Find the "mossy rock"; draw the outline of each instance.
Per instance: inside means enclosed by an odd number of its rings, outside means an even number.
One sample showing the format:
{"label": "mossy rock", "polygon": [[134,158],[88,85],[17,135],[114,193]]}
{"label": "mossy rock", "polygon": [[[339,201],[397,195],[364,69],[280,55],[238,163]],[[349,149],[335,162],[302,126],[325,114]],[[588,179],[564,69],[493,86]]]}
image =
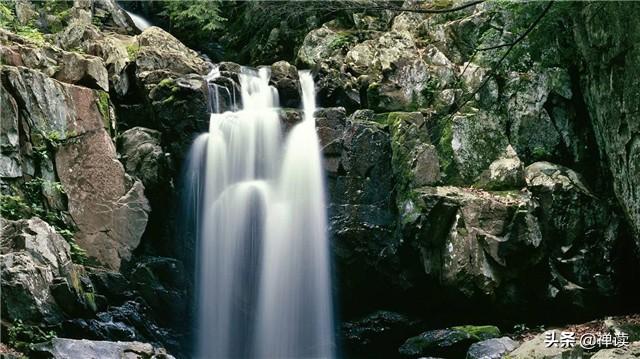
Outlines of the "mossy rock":
{"label": "mossy rock", "polygon": [[465,326],[459,326],[453,327],[450,329],[462,331],[467,333],[473,337],[477,338],[480,341],[499,337],[501,334],[499,328],[490,325],[480,326],[467,325]]}
{"label": "mossy rock", "polygon": [[427,356],[437,356],[463,358],[471,344],[484,340],[494,338],[499,336],[500,332],[498,328],[494,326],[461,326],[444,329],[428,331],[414,337],[410,338],[400,347],[399,352],[408,357]]}

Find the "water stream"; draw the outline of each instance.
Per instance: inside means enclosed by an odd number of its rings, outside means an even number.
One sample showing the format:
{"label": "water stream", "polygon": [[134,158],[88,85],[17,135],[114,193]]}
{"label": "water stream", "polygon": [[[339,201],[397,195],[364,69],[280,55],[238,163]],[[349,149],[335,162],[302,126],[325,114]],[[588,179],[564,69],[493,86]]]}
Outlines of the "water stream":
{"label": "water stream", "polygon": [[[196,229],[199,244],[197,270],[198,316],[196,358],[333,358],[334,351],[329,252],[326,225],[326,210],[320,146],[315,128],[315,97],[313,80],[309,72],[300,72],[300,84],[303,96],[304,120],[285,135],[278,116],[278,95],[276,89],[269,85],[269,72],[267,68],[257,70],[244,68],[239,76],[241,104],[235,104],[234,91],[214,83],[218,74],[215,69],[209,76],[211,108],[211,113],[209,131],[195,139],[188,161],[187,180],[191,189],[187,191],[187,210]],[[227,109],[220,105],[220,98],[226,98]],[[241,107],[238,111],[218,112]]]}

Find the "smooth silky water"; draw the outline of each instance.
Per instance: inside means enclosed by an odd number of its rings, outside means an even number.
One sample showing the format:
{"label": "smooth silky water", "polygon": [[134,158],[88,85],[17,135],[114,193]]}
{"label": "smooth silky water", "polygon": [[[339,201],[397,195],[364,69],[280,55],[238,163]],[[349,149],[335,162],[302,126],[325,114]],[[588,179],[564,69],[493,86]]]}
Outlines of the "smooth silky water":
{"label": "smooth silky water", "polygon": [[[209,132],[196,137],[187,161],[185,214],[198,240],[197,267],[197,294],[198,306],[196,358],[334,358],[334,329],[330,274],[330,259],[327,235],[325,194],[319,142],[315,128],[315,97],[313,80],[309,72],[300,72],[300,84],[303,96],[304,119],[284,137],[277,110],[279,104],[277,90],[270,85],[268,68],[244,69],[239,76],[241,105],[235,103],[234,90],[214,83],[219,74],[215,68],[208,77],[209,82],[211,114]],[[232,109],[242,107],[239,111],[222,112],[221,103]]]}

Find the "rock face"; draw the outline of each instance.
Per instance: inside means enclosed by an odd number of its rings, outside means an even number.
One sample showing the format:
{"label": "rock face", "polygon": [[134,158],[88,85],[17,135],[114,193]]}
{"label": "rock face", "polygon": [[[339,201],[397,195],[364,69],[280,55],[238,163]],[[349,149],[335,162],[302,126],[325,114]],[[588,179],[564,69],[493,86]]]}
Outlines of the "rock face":
{"label": "rock face", "polygon": [[0,57],[5,65],[18,66],[25,66],[39,71],[62,82],[81,85],[105,91],[109,91],[108,74],[102,59],[94,56],[65,51],[53,46],[37,46],[27,43],[21,44],[10,40],[10,34],[0,30]]}
{"label": "rock face", "polygon": [[[612,3],[600,10],[591,4],[587,5],[576,20],[574,34],[580,55],[584,58],[587,69],[583,76],[583,90],[598,144],[602,152],[606,156],[611,173],[615,194],[635,232],[638,246],[640,246],[640,200],[638,196],[640,192],[640,129],[638,117],[640,106],[636,90],[631,80],[639,72],[640,53],[636,47],[628,45],[638,42],[638,24],[633,20],[640,12],[638,4],[628,7],[618,3]],[[613,19],[612,23],[604,22],[605,17]]]}
{"label": "rock face", "polygon": [[69,244],[50,226],[38,217],[28,220],[10,221],[0,220],[0,225],[2,229],[1,263],[2,283],[2,314],[5,319],[14,320],[56,322],[62,317],[62,313],[49,289],[53,282],[54,278],[67,275],[71,268],[71,261],[69,251]]}
{"label": "rock face", "polygon": [[159,131],[149,129],[141,127],[135,127],[126,131],[118,138],[119,150],[123,164],[127,173],[135,176],[141,180],[146,189],[154,189],[161,185],[161,181],[166,178],[167,165],[164,153],[160,145],[161,135]]}
{"label": "rock face", "polygon": [[78,358],[129,358],[134,359],[151,358],[160,358],[171,359],[175,357],[169,355],[162,349],[155,348],[150,344],[138,342],[120,342],[98,341],[55,338],[49,343],[36,345],[35,353],[55,359]]}
{"label": "rock face", "polygon": [[132,180],[125,174],[123,166],[117,161],[115,147],[106,132],[102,130],[94,133],[88,133],[74,141],[61,147],[56,154],[56,164],[62,185],[69,197],[69,211],[79,229],[75,239],[87,253],[112,269],[118,269],[122,262],[129,259],[133,250],[137,247],[147,224],[149,208],[148,201],[144,195],[144,187],[141,182]]}

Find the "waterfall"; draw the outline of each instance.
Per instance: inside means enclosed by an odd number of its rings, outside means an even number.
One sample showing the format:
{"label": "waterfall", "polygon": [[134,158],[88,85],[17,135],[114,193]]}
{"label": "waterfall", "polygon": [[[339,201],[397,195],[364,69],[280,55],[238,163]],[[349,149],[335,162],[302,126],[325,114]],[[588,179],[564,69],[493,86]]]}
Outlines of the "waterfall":
{"label": "waterfall", "polygon": [[[330,262],[326,223],[326,209],[320,147],[315,128],[315,97],[313,80],[309,72],[299,72],[303,95],[304,119],[284,137],[277,110],[279,104],[277,90],[269,85],[270,72],[267,68],[253,69],[243,68],[238,77],[242,110],[236,111],[234,91],[218,83],[219,72],[215,69],[209,74],[211,110],[209,132],[200,136],[195,140],[187,162],[186,214],[198,238],[197,269],[198,316],[196,358],[330,358],[334,357],[333,320],[330,275]],[[221,97],[230,99],[226,106],[221,106]]]}
{"label": "waterfall", "polygon": [[131,19],[136,27],[141,31],[143,31],[147,28],[151,26],[151,25],[147,20],[140,16],[125,10],[125,11]]}

